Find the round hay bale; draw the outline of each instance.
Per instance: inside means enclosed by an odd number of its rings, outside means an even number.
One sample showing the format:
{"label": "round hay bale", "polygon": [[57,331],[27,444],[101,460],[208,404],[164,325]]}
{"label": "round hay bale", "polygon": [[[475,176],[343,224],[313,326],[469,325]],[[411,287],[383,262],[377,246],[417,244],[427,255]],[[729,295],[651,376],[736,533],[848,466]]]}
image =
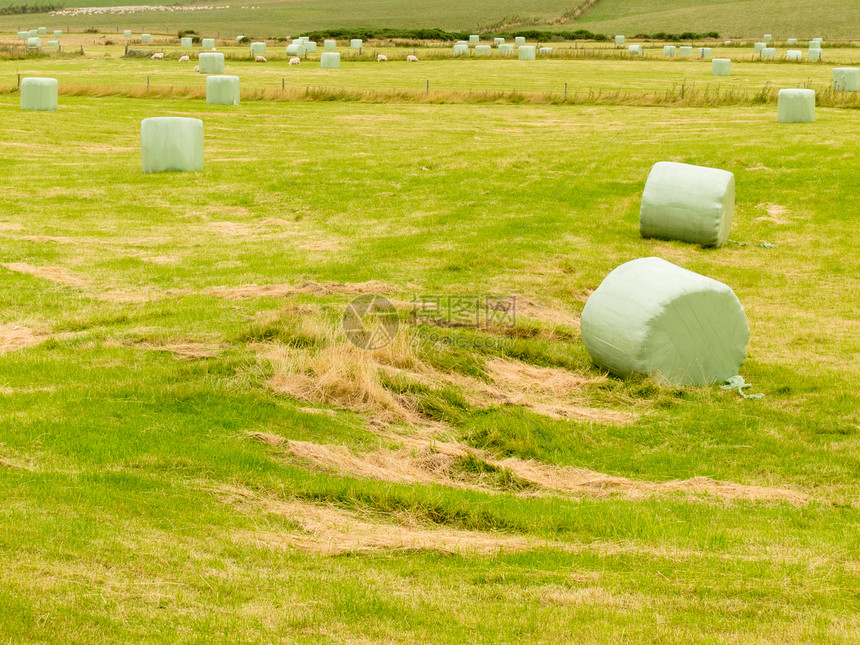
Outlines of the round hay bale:
{"label": "round hay bale", "polygon": [[340,69],[340,52],[322,52],[320,59],[320,67],[324,69]]}
{"label": "round hay bale", "polygon": [[147,33],[143,33],[142,35],[141,33],[141,42],[143,43],[147,43],[151,42],[151,35]]}
{"label": "round hay bale", "polygon": [[286,51],[285,52],[287,56],[304,56],[306,52],[305,44],[297,43],[292,43],[286,47]]}
{"label": "round hay bale", "polygon": [[735,189],[734,174],[724,170],[673,162],[658,162],[652,167],[643,190],[639,220],[641,237],[677,240],[707,246],[719,246],[727,241],[730,231],[734,205]]}
{"label": "round hay bale", "polygon": [[794,123],[813,122],[815,111],[815,94],[814,90],[808,89],[783,89],[778,92],[778,123]]}
{"label": "round hay bale", "polygon": [[516,36],[515,39],[515,43],[513,43],[517,46],[522,46],[526,44],[526,40],[525,37],[520,36]]}
{"label": "round hay bale", "polygon": [[207,50],[212,50],[215,46],[215,38],[203,38],[201,42],[201,48]]}
{"label": "round hay bale", "polygon": [[789,61],[799,62],[802,61],[802,50],[786,50],[786,60]]}
{"label": "round hay bale", "polygon": [[625,44],[625,36],[623,35],[616,35],[614,39],[615,44],[616,46],[620,46]]}
{"label": "round hay bale", "polygon": [[475,46],[475,56],[490,56],[492,53],[492,47],[488,45],[479,45]]}
{"label": "round hay bale", "polygon": [[729,59],[717,58],[712,60],[712,75],[717,76],[731,76],[731,60]]}
{"label": "round hay bale", "polygon": [[250,53],[252,57],[259,56],[263,56],[266,54],[267,46],[266,42],[252,42],[250,46]]}
{"label": "round hay bale", "polygon": [[198,61],[199,73],[217,75],[223,74],[225,69],[225,57],[223,53],[219,52],[203,52],[198,55]]}
{"label": "round hay bale", "polygon": [[154,117],[143,119],[141,125],[141,139],[142,169],[144,173],[153,173],[169,171],[202,171],[204,162],[203,122],[199,119],[182,117]]}
{"label": "round hay bale", "polygon": [[518,50],[518,59],[522,61],[532,61],[536,59],[536,55],[535,46],[520,46]]}
{"label": "round hay bale", "polygon": [[860,91],[860,68],[854,67],[845,67],[843,68],[834,68],[832,73],[834,90],[842,92],[856,92]]}
{"label": "round hay bale", "polygon": [[498,46],[498,50],[499,54],[505,55],[509,55],[513,54],[514,48],[514,44],[507,44],[503,43]]}
{"label": "round hay bale", "polygon": [[337,41],[332,39],[324,40],[324,51],[336,51],[337,47]]}
{"label": "round hay bale", "polygon": [[20,89],[20,109],[31,111],[56,111],[58,104],[58,80],[51,78],[30,77],[22,79]]}
{"label": "round hay bale", "polygon": [[208,76],[206,80],[206,104],[231,105],[240,105],[240,80],[238,76],[231,76],[217,75],[215,76]]}
{"label": "round hay bale", "polygon": [[581,314],[581,334],[586,348],[595,364],[621,377],[637,374],[649,375],[661,382],[673,385],[705,386],[723,382],[736,375],[745,360],[750,331],[742,305],[732,290],[725,284],[677,266],[660,258],[650,257],[630,261],[614,269],[590,296]]}
{"label": "round hay bale", "polygon": [[180,44],[181,48],[191,48],[193,44],[193,39],[190,37],[182,37],[180,40]]}
{"label": "round hay bale", "polygon": [[667,45],[663,47],[663,56],[671,58],[676,56],[676,47],[672,45]]}
{"label": "round hay bale", "polygon": [[761,50],[761,56],[762,60],[771,60],[775,59],[776,49],[770,47],[766,47]]}
{"label": "round hay bale", "polygon": [[679,46],[679,57],[692,57],[693,53],[693,46]]}
{"label": "round hay bale", "polygon": [[350,42],[350,48],[354,50],[357,50],[362,48],[363,43],[361,39],[351,39]]}
{"label": "round hay bale", "polygon": [[36,37],[28,37],[27,42],[27,48],[33,48],[37,49],[41,48],[42,43],[40,38]]}

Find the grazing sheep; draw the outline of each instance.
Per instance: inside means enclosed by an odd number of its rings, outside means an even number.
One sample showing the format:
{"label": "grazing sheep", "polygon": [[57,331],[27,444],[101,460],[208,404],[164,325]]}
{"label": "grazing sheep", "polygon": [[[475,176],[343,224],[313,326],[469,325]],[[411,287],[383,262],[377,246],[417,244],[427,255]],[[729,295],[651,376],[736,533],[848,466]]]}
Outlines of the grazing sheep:
{"label": "grazing sheep", "polygon": [[195,65],[194,70],[192,71],[199,73],[199,65]]}
{"label": "grazing sheep", "polygon": [[381,54],[377,56],[377,62],[384,62],[388,61],[387,56]]}
{"label": "grazing sheep", "polygon": [[178,61],[179,62],[181,63],[190,61],[190,57],[186,55],[185,56],[181,56]]}
{"label": "grazing sheep", "polygon": [[408,55],[406,60],[408,61],[406,62],[419,62],[419,59],[414,55]]}
{"label": "grazing sheep", "polygon": [[216,47],[213,46],[211,49],[212,52],[216,52],[216,50],[217,52]]}
{"label": "grazing sheep", "polygon": [[267,61],[268,60],[264,57],[259,55],[255,57],[255,62],[262,63],[266,63]]}
{"label": "grazing sheep", "polygon": [[151,60],[163,60],[163,53],[156,53],[151,56]]}
{"label": "grazing sheep", "polygon": [[301,62],[300,58],[296,57],[292,57],[289,61],[289,65],[299,65]]}

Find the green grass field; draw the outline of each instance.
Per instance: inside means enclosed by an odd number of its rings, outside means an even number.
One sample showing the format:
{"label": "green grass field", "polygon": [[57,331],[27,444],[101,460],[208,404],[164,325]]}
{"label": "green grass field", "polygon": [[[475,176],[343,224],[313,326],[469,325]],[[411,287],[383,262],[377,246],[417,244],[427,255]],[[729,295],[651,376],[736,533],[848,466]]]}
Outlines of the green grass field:
{"label": "green grass field", "polygon": [[[168,60],[122,59],[120,47],[95,45],[83,56],[0,60],[0,336],[0,634],[2,642],[591,643],[856,643],[860,637],[860,393],[860,260],[856,244],[860,122],[855,96],[818,107],[814,124],[777,124],[774,103],[711,104],[700,88],[696,105],[677,105],[661,93],[715,83],[708,62],[559,57],[533,62],[428,58],[420,63],[347,61],[339,72],[228,59],[248,95],[239,107],[210,106],[198,95],[204,79],[168,56]],[[654,255],[731,285],[746,310],[752,333],[742,374],[764,398],[750,401],[718,388],[673,388],[648,379],[610,377],[592,365],[579,334],[579,315],[590,292],[621,262]],[[663,159],[733,171],[738,189],[730,243],[718,249],[640,238],[637,211],[648,170]],[[192,116],[205,121],[205,171],[143,175],[140,168],[140,120],[152,116]],[[824,65],[756,62],[746,49],[732,48],[733,76],[721,81],[743,93],[810,84],[824,94],[834,61],[856,64],[859,49],[830,49]],[[344,308],[358,294],[382,294],[399,308],[400,326],[395,343],[373,352],[351,346],[340,327]],[[435,324],[409,316],[416,300],[518,296],[516,324],[484,328],[458,319]],[[58,77],[62,91],[58,112],[23,112],[15,88],[16,74]],[[560,93],[605,90],[606,100],[483,99],[478,92]],[[295,100],[308,85],[369,92],[352,100]],[[619,89],[643,95],[642,105],[623,105]],[[440,95],[421,103],[426,79]],[[151,95],[134,97],[150,78]]]}

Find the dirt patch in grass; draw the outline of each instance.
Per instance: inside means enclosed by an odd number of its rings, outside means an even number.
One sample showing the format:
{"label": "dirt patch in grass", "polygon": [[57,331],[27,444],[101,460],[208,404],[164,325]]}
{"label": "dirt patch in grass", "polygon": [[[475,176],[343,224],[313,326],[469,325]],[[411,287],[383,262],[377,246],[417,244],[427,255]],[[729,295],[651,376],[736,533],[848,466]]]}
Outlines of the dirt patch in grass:
{"label": "dirt patch in grass", "polygon": [[91,283],[89,278],[74,273],[62,267],[39,267],[24,263],[5,263],[0,265],[10,271],[31,275],[57,283],[66,286],[79,288],[87,286]]}
{"label": "dirt patch in grass", "polygon": [[0,354],[13,351],[27,347],[37,345],[48,338],[47,334],[19,325],[10,323],[8,324],[0,324]]}
{"label": "dirt patch in grass", "polygon": [[321,283],[314,281],[307,281],[294,285],[285,284],[263,285],[254,284],[235,287],[212,287],[208,292],[214,296],[232,299],[240,299],[262,297],[280,297],[301,294],[319,296],[334,294],[346,295],[383,294],[391,293],[394,289],[375,279],[367,282],[357,283],[339,283],[333,282]]}

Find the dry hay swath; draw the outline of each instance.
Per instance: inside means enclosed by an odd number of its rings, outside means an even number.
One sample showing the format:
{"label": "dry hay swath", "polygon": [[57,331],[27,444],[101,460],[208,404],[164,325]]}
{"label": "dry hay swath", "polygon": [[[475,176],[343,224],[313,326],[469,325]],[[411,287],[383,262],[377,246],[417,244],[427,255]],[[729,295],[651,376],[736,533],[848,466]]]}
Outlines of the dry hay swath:
{"label": "dry hay swath", "polygon": [[357,283],[338,283],[334,282],[320,283],[313,281],[306,281],[296,285],[283,284],[263,285],[254,284],[235,287],[214,287],[209,289],[209,293],[216,296],[231,299],[238,299],[262,297],[281,297],[302,294],[306,295],[323,296],[331,294],[352,295],[391,293],[392,289],[380,281],[372,280],[367,282]]}
{"label": "dry hay swath", "polygon": [[88,278],[81,276],[61,267],[39,267],[24,263],[5,263],[0,265],[10,271],[31,275],[70,287],[83,287],[88,286],[90,282]]}
{"label": "dry hay swath", "polygon": [[216,358],[220,350],[227,346],[223,344],[189,341],[161,342],[145,342],[133,344],[138,348],[148,350],[170,352],[175,357],[180,360],[195,360],[205,358]]}
{"label": "dry hay swath", "polygon": [[790,222],[784,217],[787,212],[787,208],[783,206],[771,203],[764,203],[756,205],[755,209],[765,209],[767,213],[767,216],[756,217],[755,221],[764,221],[780,225],[790,224]]}
{"label": "dry hay swath", "polygon": [[0,354],[13,351],[27,347],[36,345],[47,339],[48,335],[44,333],[19,325],[10,323],[8,324],[0,324]]}

